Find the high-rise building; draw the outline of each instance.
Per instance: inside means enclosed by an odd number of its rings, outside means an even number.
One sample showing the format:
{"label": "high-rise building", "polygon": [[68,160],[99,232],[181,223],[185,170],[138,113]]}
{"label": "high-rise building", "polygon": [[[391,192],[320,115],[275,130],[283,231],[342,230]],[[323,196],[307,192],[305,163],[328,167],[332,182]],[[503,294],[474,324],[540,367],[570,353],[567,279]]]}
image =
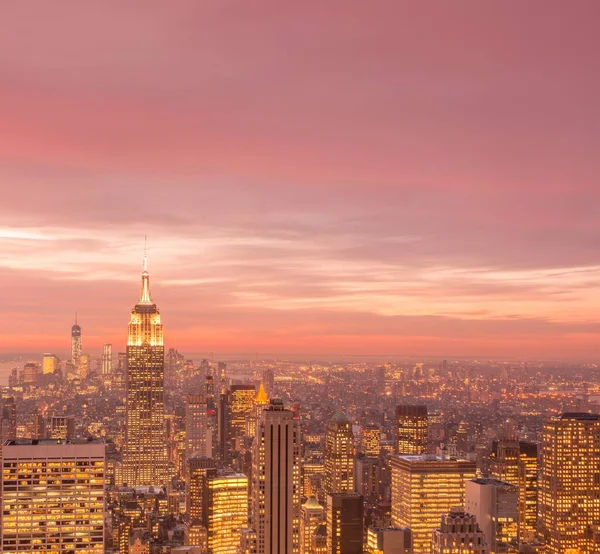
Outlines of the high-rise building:
{"label": "high-rise building", "polygon": [[327,494],[354,492],[354,440],[351,421],[341,412],[337,411],[328,423],[325,436],[325,471],[326,481],[325,486]]}
{"label": "high-rise building", "polygon": [[84,379],[88,377],[90,373],[90,355],[87,353],[83,353],[80,355],[79,372],[79,376]]}
{"label": "high-rise building", "polygon": [[325,522],[325,508],[319,504],[315,497],[311,497],[301,506],[300,525],[300,554],[312,554],[311,545],[311,538],[319,526]]}
{"label": "high-rise building", "polygon": [[102,441],[71,441],[18,439],[4,444],[2,452],[2,467],[3,475],[0,499],[2,511],[1,542],[0,551],[4,553],[39,552],[104,553],[104,534],[105,508],[104,489],[105,447]]}
{"label": "high-rise building", "polygon": [[1,408],[0,435],[3,443],[7,440],[12,440],[16,439],[17,431],[17,416],[15,398],[11,396],[3,400]]}
{"label": "high-rise building", "polygon": [[185,440],[185,459],[187,460],[193,457],[212,457],[212,431],[209,426],[209,422],[207,412],[206,398],[204,394],[188,394],[186,405]]}
{"label": "high-rise building", "polygon": [[507,554],[515,551],[518,547],[518,486],[494,479],[474,479],[466,483],[465,508],[468,513],[474,515],[484,535],[490,554]]}
{"label": "high-rise building", "polygon": [[202,512],[204,503],[203,500],[203,490],[204,482],[207,476],[216,474],[217,469],[217,465],[214,459],[203,457],[195,457],[188,460],[188,478],[186,482],[186,512],[191,519],[203,519]]}
{"label": "high-rise building", "polygon": [[486,545],[485,538],[474,515],[468,513],[461,507],[453,507],[448,513],[441,516],[441,524],[433,533],[431,554],[488,554],[489,552]]}
{"label": "high-rise building", "polygon": [[327,495],[327,508],[326,512],[327,530],[327,551],[332,554],[363,554],[363,500],[361,495],[354,493],[335,493]]}
{"label": "high-rise building", "polygon": [[78,324],[76,313],[75,322],[71,329],[71,361],[74,367],[76,373],[79,373],[80,367],[80,360],[82,352],[82,329]]}
{"label": "high-rise building", "polygon": [[159,311],[150,294],[149,275],[144,260],[144,266],[140,299],[132,310],[128,330],[127,355],[126,416],[126,438],[124,447],[123,479],[129,486],[162,485],[167,484],[169,471],[165,431],[164,402],[164,357],[163,328]]}
{"label": "high-rise building", "polygon": [[262,374],[262,381],[265,387],[266,393],[269,397],[273,396],[275,392],[274,387],[274,371],[270,368],[265,368]]}
{"label": "high-rise building", "polygon": [[403,455],[421,455],[427,452],[428,438],[428,420],[427,407],[424,405],[397,405],[395,412],[395,423],[394,444],[396,454]]}
{"label": "high-rise building", "polygon": [[52,416],[50,422],[50,438],[55,439],[68,440],[74,438],[75,432],[75,421],[73,416],[65,415],[58,415],[56,416]]}
{"label": "high-rise building", "polygon": [[551,418],[544,423],[542,435],[541,481],[539,492],[539,506],[541,533],[545,541],[547,554],[562,554],[569,549],[578,549],[583,554],[592,554],[600,551],[600,534],[598,528],[600,520],[600,415],[585,413],[565,413],[559,416]]}
{"label": "high-rise building", "polygon": [[413,534],[413,548],[415,554],[428,554],[431,548],[432,532],[439,524],[440,514],[447,513],[452,507],[464,505],[466,481],[475,478],[476,466],[475,462],[465,460],[447,459],[431,455],[411,456],[401,456],[395,455],[390,457],[391,473],[392,525],[410,528]]}
{"label": "high-rise building", "polygon": [[354,473],[355,491],[363,496],[365,503],[374,505],[378,502],[379,497],[382,473],[382,465],[379,458],[368,458],[361,455],[355,459]]}
{"label": "high-rise building", "polygon": [[204,482],[203,505],[203,522],[207,532],[207,543],[208,551],[212,554],[229,554],[234,553],[240,542],[241,536],[241,529],[247,527],[248,521],[248,479],[245,475],[237,473],[221,473],[216,475],[208,475]]}
{"label": "high-rise building", "polygon": [[368,425],[361,428],[361,450],[367,457],[374,458],[379,458],[381,451],[381,431],[379,427],[375,425]]}
{"label": "high-rise building", "polygon": [[242,384],[238,385],[233,385],[220,396],[220,409],[218,410],[219,428],[219,442],[221,459],[226,464],[230,464],[238,442],[248,436],[249,422],[253,418],[254,402],[256,391],[254,385]]}
{"label": "high-rise building", "polygon": [[412,533],[410,529],[406,528],[402,528],[390,527],[386,528],[374,527],[369,527],[367,531],[367,554],[413,554],[412,543]]}
{"label": "high-rise building", "polygon": [[269,399],[266,393],[263,383],[260,383],[259,390],[254,400],[253,415],[249,420],[249,424],[248,435],[254,437],[256,433],[256,428],[261,417],[262,411],[268,407],[269,403]]}
{"label": "high-rise building", "polygon": [[282,400],[272,399],[268,408],[262,412],[253,446],[252,497],[252,523],[257,535],[257,554],[295,554],[299,553],[300,479],[299,446],[299,431],[298,424],[290,410],[285,409]]}
{"label": "high-rise building", "polygon": [[102,374],[104,377],[112,375],[113,368],[112,363],[112,345],[108,343],[103,345],[102,364]]}
{"label": "high-rise building", "polygon": [[23,383],[27,385],[37,383],[38,379],[42,373],[42,368],[38,363],[34,362],[28,362],[24,364],[23,371]]}
{"label": "high-rise building", "polygon": [[48,374],[52,374],[58,369],[59,365],[59,361],[58,357],[54,354],[49,353],[45,353],[43,356],[42,367],[44,375]]}
{"label": "high-rise building", "polygon": [[535,538],[537,530],[538,465],[538,449],[536,444],[517,440],[515,435],[492,443],[490,473],[493,478],[510,483],[518,487],[519,499],[519,542],[530,541]]}

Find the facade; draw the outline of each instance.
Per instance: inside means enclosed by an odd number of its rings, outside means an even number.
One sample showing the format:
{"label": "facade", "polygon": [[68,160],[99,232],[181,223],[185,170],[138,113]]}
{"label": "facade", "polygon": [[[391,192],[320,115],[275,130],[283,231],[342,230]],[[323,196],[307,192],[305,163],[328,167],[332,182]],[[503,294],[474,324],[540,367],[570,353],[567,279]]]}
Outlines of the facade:
{"label": "facade", "polygon": [[334,493],[327,496],[326,524],[327,528],[327,552],[331,554],[363,554],[363,500],[361,495],[354,493]]}
{"label": "facade", "polygon": [[381,451],[381,431],[379,427],[374,425],[371,425],[361,428],[361,451],[366,457],[375,458],[379,458]]}
{"label": "facade", "polygon": [[52,374],[58,369],[59,365],[59,360],[55,354],[49,353],[44,353],[43,356],[42,366],[43,374]]}
{"label": "facade", "polygon": [[168,480],[169,470],[166,443],[164,409],[164,357],[163,328],[159,311],[150,294],[149,275],[144,264],[141,295],[139,300],[132,310],[128,329],[126,395],[126,434],[123,469],[123,480],[129,486],[164,485]]}
{"label": "facade", "polygon": [[518,507],[519,503],[518,486],[494,479],[475,479],[467,482],[466,487],[465,508],[467,512],[475,517],[484,536],[490,554],[508,554],[518,547]]}
{"label": "facade", "polygon": [[17,431],[17,418],[15,398],[11,396],[2,401],[1,410],[0,432],[2,441],[3,444],[7,440],[12,440],[16,439]]}
{"label": "facade", "polygon": [[413,534],[413,548],[415,554],[429,554],[433,530],[438,527],[440,515],[448,512],[452,507],[464,505],[466,481],[475,478],[476,468],[475,462],[465,460],[447,459],[429,455],[421,456],[390,456],[391,471],[392,526],[409,527]]}
{"label": "facade", "polygon": [[424,405],[397,405],[395,412],[395,424],[394,445],[395,453],[401,455],[422,455],[427,451],[428,439],[428,420],[427,407]]}
{"label": "facade", "polygon": [[369,527],[367,531],[367,554],[412,554],[412,533],[410,529],[406,528],[399,528],[391,527],[387,528]]}
{"label": "facade", "polygon": [[487,548],[484,535],[480,528],[475,516],[466,512],[461,507],[456,507],[451,509],[449,513],[442,515],[440,526],[433,531],[431,554],[488,554],[489,550]]}
{"label": "facade", "polygon": [[105,444],[100,441],[72,441],[18,439],[4,444],[2,452],[2,490],[0,498],[2,510],[1,552],[64,552],[92,554],[104,552],[104,531],[105,509],[104,498]]}
{"label": "facade", "polygon": [[207,411],[206,397],[202,394],[190,394],[187,396],[186,409],[185,432],[185,459],[188,460],[192,457],[211,457],[213,448],[212,441],[212,430],[209,425],[209,418]]}
{"label": "facade", "polygon": [[66,440],[73,438],[75,434],[75,421],[73,416],[63,415],[61,416],[52,416],[50,422],[50,438]]}
{"label": "facade", "polygon": [[104,377],[112,375],[112,345],[107,343],[103,345],[102,363],[102,367],[101,372]]}
{"label": "facade", "polygon": [[342,412],[337,411],[328,423],[325,435],[325,489],[327,494],[354,492],[354,440],[351,423]]}
{"label": "facade", "polygon": [[187,472],[188,476],[186,483],[186,512],[190,520],[199,522],[203,520],[204,492],[204,482],[208,476],[216,475],[217,469],[217,465],[214,459],[203,457],[191,458],[188,462],[188,468]]}
{"label": "facade", "polygon": [[592,554],[600,551],[600,537],[598,531],[598,525],[600,521],[600,416],[596,414],[582,413],[565,413],[546,421],[543,428],[542,447],[541,481],[539,492],[539,506],[541,533],[546,543],[547,554],[562,554],[569,549],[579,549],[582,554]]}
{"label": "facade", "polygon": [[218,415],[219,438],[220,454],[222,461],[226,464],[230,464],[235,450],[237,441],[243,439],[248,436],[249,424],[253,417],[256,392],[254,385],[233,385],[227,390],[221,394]]}
{"label": "facade", "polygon": [[298,422],[293,418],[293,412],[284,408],[282,401],[278,399],[272,399],[268,408],[263,410],[253,446],[252,495],[252,523],[257,536],[257,554],[295,554],[299,552],[300,483],[299,438]]}
{"label": "facade", "polygon": [[248,479],[245,475],[236,473],[221,473],[216,475],[208,476],[204,482],[203,507],[203,522],[207,532],[207,543],[208,551],[212,554],[230,554],[235,552],[240,543],[241,535],[241,529],[247,527],[248,521]]}
{"label": "facade", "polygon": [[77,315],[75,319],[75,323],[71,329],[71,361],[73,365],[75,372],[79,375],[80,365],[80,360],[82,352],[82,330],[77,321]]}
{"label": "facade", "polygon": [[538,449],[537,444],[518,440],[514,437],[498,441],[494,441],[492,445],[491,464],[491,476],[496,479],[510,483],[518,487],[519,495],[519,542],[530,541],[535,538],[537,531],[538,483]]}
{"label": "facade", "polygon": [[318,528],[325,521],[325,511],[324,507],[320,505],[314,497],[311,497],[302,505],[300,519],[300,554],[311,554],[311,538]]}

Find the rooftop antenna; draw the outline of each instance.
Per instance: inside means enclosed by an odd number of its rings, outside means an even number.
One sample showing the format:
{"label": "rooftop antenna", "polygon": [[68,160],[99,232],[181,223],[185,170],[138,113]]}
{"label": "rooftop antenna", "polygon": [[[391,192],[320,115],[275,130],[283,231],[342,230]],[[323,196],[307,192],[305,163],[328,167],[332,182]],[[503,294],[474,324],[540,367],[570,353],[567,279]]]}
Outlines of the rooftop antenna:
{"label": "rooftop antenna", "polygon": [[147,272],[147,235],[145,235],[144,238],[144,252],[143,271],[146,272]]}

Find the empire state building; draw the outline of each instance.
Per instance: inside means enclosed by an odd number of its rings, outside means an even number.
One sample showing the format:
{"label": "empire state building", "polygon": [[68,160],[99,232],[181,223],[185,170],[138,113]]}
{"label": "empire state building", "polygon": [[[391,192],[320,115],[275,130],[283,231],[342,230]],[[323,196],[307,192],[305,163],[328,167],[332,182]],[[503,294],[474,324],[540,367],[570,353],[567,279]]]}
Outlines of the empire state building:
{"label": "empire state building", "polygon": [[126,410],[126,438],[123,465],[123,480],[129,487],[152,485],[165,485],[169,478],[168,456],[166,446],[164,408],[164,357],[163,328],[158,308],[151,298],[146,259],[144,265],[140,299],[132,309],[128,329],[127,357]]}

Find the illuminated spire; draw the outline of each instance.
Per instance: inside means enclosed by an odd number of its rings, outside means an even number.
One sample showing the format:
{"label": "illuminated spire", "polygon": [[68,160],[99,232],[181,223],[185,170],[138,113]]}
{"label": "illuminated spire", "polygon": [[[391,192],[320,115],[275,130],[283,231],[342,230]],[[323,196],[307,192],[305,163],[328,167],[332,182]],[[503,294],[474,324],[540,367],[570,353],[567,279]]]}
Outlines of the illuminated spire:
{"label": "illuminated spire", "polygon": [[147,240],[145,235],[144,253],[143,266],[141,295],[138,304],[152,305],[153,303],[150,293],[149,274],[147,268]]}
{"label": "illuminated spire", "polygon": [[269,403],[269,400],[265,390],[264,387],[263,383],[261,382],[258,393],[255,399],[255,403],[259,405],[265,405]]}

